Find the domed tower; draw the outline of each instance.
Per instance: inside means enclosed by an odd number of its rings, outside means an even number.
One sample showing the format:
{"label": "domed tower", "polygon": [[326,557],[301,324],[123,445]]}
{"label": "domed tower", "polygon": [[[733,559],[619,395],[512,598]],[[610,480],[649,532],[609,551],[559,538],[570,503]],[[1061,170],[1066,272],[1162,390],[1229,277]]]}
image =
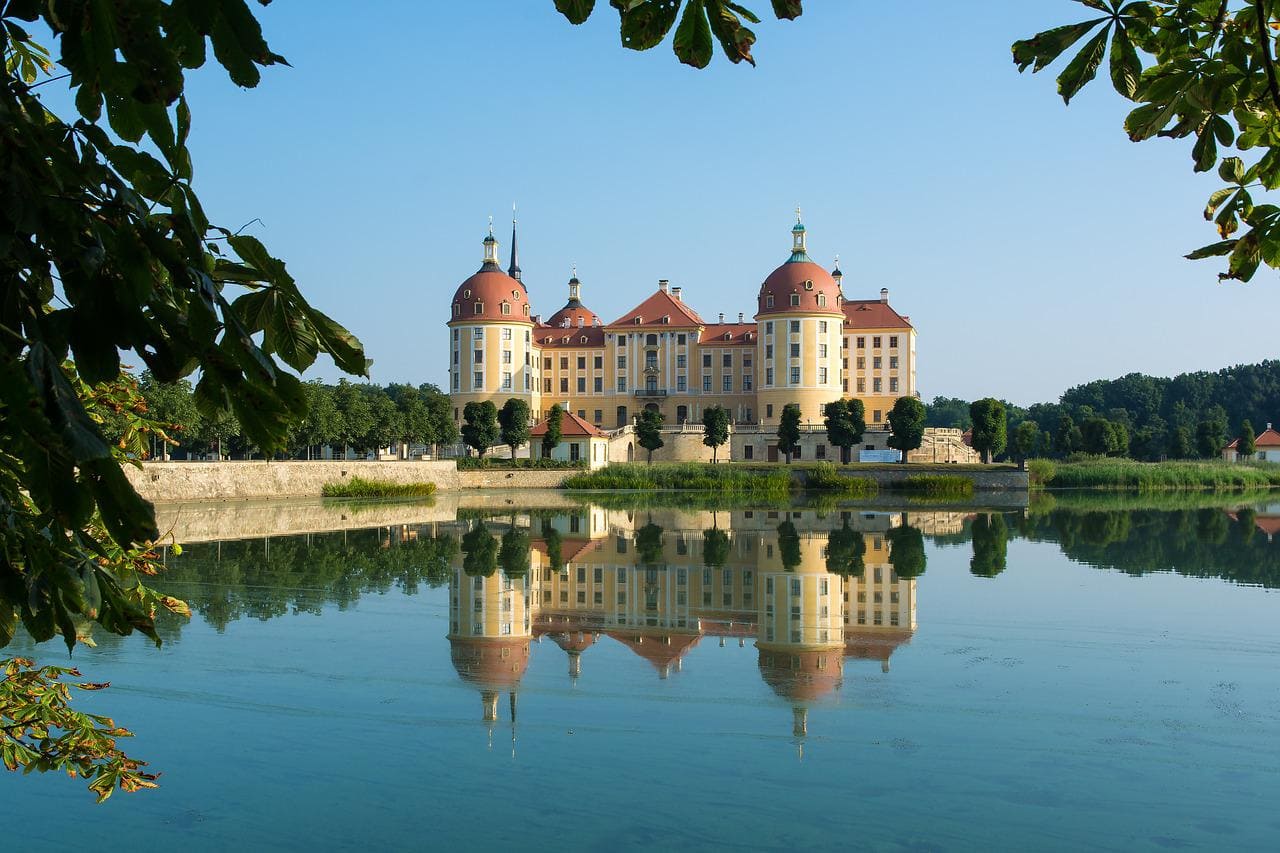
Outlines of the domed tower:
{"label": "domed tower", "polygon": [[499,693],[508,692],[513,698],[528,666],[532,639],[529,586],[528,576],[512,578],[500,570],[488,576],[466,574],[460,564],[454,570],[450,585],[450,630],[448,638],[453,666],[462,680],[479,690],[482,700],[483,718],[487,723],[496,721]]}
{"label": "domed tower", "polygon": [[803,422],[817,424],[823,422],[823,405],[842,396],[840,364],[843,317],[839,285],[825,269],[811,260],[807,254],[806,231],[797,208],[797,221],[792,230],[792,251],[789,259],[766,277],[759,291],[757,312],[759,380],[757,394],[760,422],[765,425],[777,425],[784,405],[795,403],[800,406]]}
{"label": "domed tower", "polygon": [[534,319],[525,286],[510,273],[520,274],[513,254],[511,273],[502,271],[498,259],[498,245],[490,222],[489,232],[483,241],[484,257],[482,267],[459,285],[453,297],[449,322],[450,368],[449,390],[456,422],[460,422],[466,403],[488,400],[500,408],[508,398],[517,397],[529,403],[531,412],[538,412],[538,361],[533,337]]}
{"label": "domed tower", "polygon": [[758,662],[762,678],[778,695],[793,706],[793,735],[801,739],[807,732],[807,713],[809,706],[819,702],[839,688],[843,676],[844,620],[843,586],[841,576],[828,572],[822,550],[827,536],[799,531],[785,523],[775,533],[765,533],[758,551],[757,642]]}
{"label": "domed tower", "polygon": [[598,315],[583,304],[581,300],[581,283],[577,276],[576,268],[568,283],[568,299],[565,305],[547,319],[545,326],[552,328],[596,328],[601,326],[602,322]]}

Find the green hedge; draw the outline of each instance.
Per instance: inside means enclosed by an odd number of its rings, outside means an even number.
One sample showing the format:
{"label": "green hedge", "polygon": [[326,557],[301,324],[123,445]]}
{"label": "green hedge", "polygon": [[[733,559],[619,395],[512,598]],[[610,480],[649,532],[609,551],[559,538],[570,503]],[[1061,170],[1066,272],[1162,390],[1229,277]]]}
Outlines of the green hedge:
{"label": "green hedge", "polygon": [[350,480],[324,484],[321,494],[326,497],[355,497],[359,498],[378,497],[423,497],[432,495],[436,490],[435,484],[427,482],[403,483],[366,479],[353,476]]}

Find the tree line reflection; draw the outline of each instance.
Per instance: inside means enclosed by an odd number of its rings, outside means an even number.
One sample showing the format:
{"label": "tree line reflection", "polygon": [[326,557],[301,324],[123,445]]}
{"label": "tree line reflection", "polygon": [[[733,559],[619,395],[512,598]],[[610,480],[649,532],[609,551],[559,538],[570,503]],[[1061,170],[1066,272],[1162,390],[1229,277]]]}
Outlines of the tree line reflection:
{"label": "tree line reflection", "polygon": [[[480,692],[483,720],[496,722],[500,695],[507,692],[512,713],[530,655],[545,639],[564,653],[568,679],[584,678],[584,659],[599,642],[620,644],[648,663],[660,679],[679,671],[687,653],[703,640],[755,646],[762,681],[794,708],[793,734],[804,737],[809,705],[838,690],[847,664],[868,661],[889,672],[891,656],[915,634],[918,587],[927,571],[927,542],[970,546],[969,571],[977,578],[994,578],[1009,570],[1009,541],[1053,542],[1072,561],[1135,575],[1167,571],[1276,588],[1280,583],[1280,508],[1097,511],[1067,506],[1036,512],[969,512],[830,510],[631,510],[593,506],[573,512],[503,511],[502,515],[469,514],[447,522],[188,545],[181,556],[169,555],[161,583],[219,631],[236,620],[351,607],[362,595],[448,586],[450,657],[460,678]],[[178,639],[182,625],[173,619],[160,626],[167,640]]]}

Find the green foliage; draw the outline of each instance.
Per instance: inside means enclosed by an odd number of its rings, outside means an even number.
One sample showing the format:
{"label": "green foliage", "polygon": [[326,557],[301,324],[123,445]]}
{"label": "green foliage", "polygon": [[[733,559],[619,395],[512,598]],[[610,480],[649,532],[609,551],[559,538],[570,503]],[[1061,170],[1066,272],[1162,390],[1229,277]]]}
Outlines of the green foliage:
{"label": "green foliage", "polygon": [[805,490],[832,493],[848,497],[864,497],[874,495],[878,489],[876,481],[867,477],[846,476],[833,463],[821,462],[802,469]]}
{"label": "green foliage", "polygon": [[322,486],[322,495],[326,497],[363,498],[404,497],[426,497],[435,493],[436,487],[434,483],[426,482],[400,483],[385,480],[369,479],[354,476],[347,480],[333,483],[327,483]]}
{"label": "green foliage", "polygon": [[637,421],[636,428],[637,443],[648,452],[648,462],[652,462],[652,452],[665,445],[661,433],[664,417],[660,411],[645,409],[640,415]]}
{"label": "green foliage", "polygon": [[[680,62],[698,68],[704,68],[710,63],[717,41],[725,58],[736,64],[744,61],[755,65],[751,50],[756,40],[755,34],[746,24],[759,24],[760,20],[752,11],[731,0],[610,0],[620,17],[620,35],[623,46],[640,52],[659,45],[674,26],[673,50]],[[554,0],[556,8],[573,24],[581,24],[592,14],[596,0]],[[774,14],[778,19],[792,20],[802,15],[802,0],[772,0]]]}
{"label": "green foliage", "polygon": [[981,453],[983,462],[988,463],[1004,449],[1006,444],[1007,428],[1005,403],[990,397],[973,402],[970,407],[970,415],[972,423],[972,446]]}
{"label": "green foliage", "polygon": [[859,577],[865,572],[864,556],[866,548],[864,537],[861,532],[851,529],[846,518],[840,528],[833,529],[828,535],[827,554],[825,565],[828,571],[847,577]]}
{"label": "green foliage", "polygon": [[899,481],[883,486],[887,490],[913,493],[938,498],[959,499],[972,498],[975,490],[973,479],[962,475],[934,474],[913,474]]}
{"label": "green foliage", "polygon": [[1014,454],[1019,463],[1025,467],[1026,461],[1035,451],[1040,439],[1040,429],[1034,421],[1023,421],[1014,432]]}
{"label": "green foliage", "polygon": [[905,580],[917,578],[925,572],[927,563],[923,534],[919,529],[908,524],[904,524],[886,531],[886,539],[890,547],[889,563],[898,577]]}
{"label": "green foliage", "polygon": [[780,560],[785,571],[792,571],[801,564],[802,560],[800,537],[797,529],[792,521],[788,520],[780,523],[777,529]]}
{"label": "green foliage", "polygon": [[461,431],[461,436],[465,444],[475,450],[478,456],[483,457],[485,452],[500,439],[496,408],[491,401],[473,402],[466,403],[463,413],[464,422]]}
{"label": "green foliage", "polygon": [[786,461],[790,465],[793,453],[800,447],[800,435],[801,413],[799,405],[795,404],[786,404],[782,410],[777,432],[778,440],[778,449],[785,455]]}
{"label": "green foliage", "polygon": [[1196,429],[1196,448],[1200,456],[1204,458],[1213,458],[1218,456],[1226,443],[1226,424],[1223,419],[1212,417],[1198,422]]}
{"label": "green foliage", "polygon": [[1251,422],[1246,418],[1242,424],[1237,451],[1238,455],[1243,459],[1251,459],[1256,452],[1256,436]]}
{"label": "green foliage", "polygon": [[1057,466],[1051,459],[1030,459],[1026,466],[1029,473],[1029,482],[1032,487],[1044,487],[1054,480],[1057,470]]}
{"label": "green foliage", "polygon": [[558,404],[554,404],[549,411],[546,423],[546,430],[541,439],[542,457],[550,457],[555,448],[559,445],[562,439],[563,408]]}
{"label": "green foliage", "polygon": [[856,398],[834,400],[824,406],[824,425],[826,429],[828,441],[841,449],[841,461],[845,464],[849,463],[851,454],[850,449],[861,441],[866,429],[864,403]]}
{"label": "green foliage", "polygon": [[785,498],[790,494],[792,484],[790,472],[780,468],[764,471],[741,465],[724,465],[693,463],[661,464],[614,464],[597,470],[571,476],[564,483],[563,488],[574,490],[661,490],[716,491],[741,497],[760,498]]}
{"label": "green foliage", "polygon": [[969,412],[970,405],[969,401],[941,396],[937,396],[926,407],[926,426],[931,427],[957,429],[964,431],[970,429],[972,423]]}
{"label": "green foliage", "polygon": [[1008,531],[1004,516],[999,514],[979,514],[973,522],[971,528],[973,554],[970,565],[970,570],[973,575],[985,578],[994,578],[1006,569]]}
{"label": "green foliage", "polygon": [[1193,444],[1191,430],[1185,426],[1178,426],[1170,433],[1167,448],[1167,454],[1170,459],[1178,460],[1190,458],[1193,454]]}
{"label": "green foliage", "polygon": [[902,451],[904,463],[909,452],[920,447],[923,439],[926,418],[925,407],[919,400],[913,397],[899,397],[887,416],[892,435],[888,438],[888,446]]}
{"label": "green foliage", "polygon": [[117,745],[117,738],[132,737],[132,733],[118,725],[109,717],[75,711],[71,706],[71,688],[86,691],[102,690],[110,685],[63,680],[68,676],[80,679],[81,673],[74,668],[38,667],[29,659],[13,658],[0,663],[0,760],[9,771],[66,772],[69,776],[90,780],[88,786],[101,803],[110,797],[117,787],[127,792],[156,787],[157,775],[141,770],[147,763],[128,757]]}
{"label": "green foliage", "polygon": [[516,398],[509,398],[497,414],[502,444],[509,445],[511,458],[515,458],[517,449],[529,441],[531,428],[530,421],[530,407],[526,401]]}
{"label": "green foliage", "polygon": [[663,543],[663,528],[659,525],[649,522],[636,531],[636,544],[638,561],[642,564],[652,566],[664,564]]}
{"label": "green foliage", "polygon": [[730,412],[722,406],[709,406],[703,410],[703,445],[713,448],[713,462],[718,462],[718,448],[727,442],[729,437]]}
{"label": "green foliage", "polygon": [[1235,465],[1217,461],[1171,461],[1160,463],[1144,463],[1131,460],[1101,458],[1060,464],[1052,479],[1052,487],[1056,489],[1079,488],[1146,491],[1170,489],[1199,489],[1221,491],[1280,486],[1280,467],[1265,465]]}
{"label": "green foliage", "polygon": [[530,567],[531,551],[531,543],[529,533],[525,528],[517,526],[512,520],[508,529],[502,536],[498,557],[498,563],[507,576],[513,578],[522,577],[528,573]]}
{"label": "green foliage", "polygon": [[704,529],[703,538],[703,562],[705,566],[712,568],[722,567],[727,563],[730,553],[730,540],[727,533],[717,528]]}
{"label": "green foliage", "polygon": [[473,577],[488,577],[493,575],[497,568],[497,561],[499,546],[497,539],[490,533],[482,521],[478,521],[461,539],[460,548],[463,555],[463,570],[466,575]]}
{"label": "green foliage", "polygon": [[[1193,140],[1190,151],[1194,172],[1214,170],[1226,185],[1210,195],[1203,217],[1215,224],[1219,241],[1191,252],[1187,258],[1227,257],[1227,268],[1218,278],[1249,281],[1261,264],[1280,268],[1280,207],[1254,199],[1280,187],[1280,91],[1273,47],[1277,11],[1269,0],[1259,0],[1235,6],[1225,0],[1138,0],[1126,3],[1110,0],[1077,0],[1102,14],[1083,22],[1051,29],[1013,45],[1013,57],[1020,70],[1041,71],[1088,35],[1083,47],[1065,66],[1058,77],[1058,91],[1067,103],[1092,79],[1109,52],[1109,75],[1114,91],[1136,104],[1124,123],[1129,139],[1138,142],[1160,137]],[[1220,157],[1220,150],[1234,147],[1242,156]],[[1242,223],[1248,230],[1238,235]]]}

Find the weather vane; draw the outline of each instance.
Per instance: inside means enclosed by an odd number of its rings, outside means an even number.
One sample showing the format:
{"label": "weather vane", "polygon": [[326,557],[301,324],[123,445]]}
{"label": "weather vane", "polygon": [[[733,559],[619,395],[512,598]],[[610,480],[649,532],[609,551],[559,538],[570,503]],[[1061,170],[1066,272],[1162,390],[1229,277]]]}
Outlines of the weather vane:
{"label": "weather vane", "polygon": [[493,217],[491,214],[488,218],[488,226],[489,236],[493,236]]}
{"label": "weather vane", "polygon": [[801,208],[798,204],[795,211],[798,224],[802,222],[801,213]]}

